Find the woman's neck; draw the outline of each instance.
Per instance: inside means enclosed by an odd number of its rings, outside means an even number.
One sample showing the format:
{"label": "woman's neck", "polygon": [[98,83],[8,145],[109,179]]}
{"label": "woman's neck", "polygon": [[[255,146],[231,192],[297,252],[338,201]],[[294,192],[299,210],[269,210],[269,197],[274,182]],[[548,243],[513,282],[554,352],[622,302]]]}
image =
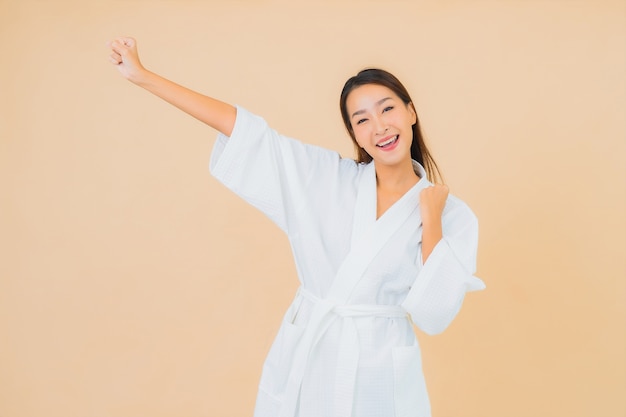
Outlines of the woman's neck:
{"label": "woman's neck", "polygon": [[402,194],[418,182],[420,179],[413,169],[413,165],[411,159],[407,159],[406,161],[398,165],[389,166],[387,165],[375,165],[377,182],[377,189],[393,193],[400,193]]}

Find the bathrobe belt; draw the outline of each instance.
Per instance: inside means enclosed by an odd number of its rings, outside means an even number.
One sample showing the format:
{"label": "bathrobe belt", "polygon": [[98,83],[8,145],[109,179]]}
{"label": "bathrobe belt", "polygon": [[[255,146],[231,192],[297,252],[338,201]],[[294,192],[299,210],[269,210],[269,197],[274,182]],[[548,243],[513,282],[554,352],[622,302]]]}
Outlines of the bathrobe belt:
{"label": "bathrobe belt", "polygon": [[408,314],[402,307],[395,305],[373,305],[359,304],[339,305],[327,299],[321,299],[301,287],[298,291],[297,297],[302,297],[314,303],[314,307],[293,356],[292,366],[290,370],[283,404],[278,417],[291,417],[295,415],[302,382],[311,357],[314,353],[314,348],[333,322],[338,319],[343,320],[343,326],[339,341],[333,405],[334,409],[332,415],[348,417],[352,416],[352,411],[354,392],[359,359],[360,346],[356,324],[354,318],[365,317],[408,318]]}

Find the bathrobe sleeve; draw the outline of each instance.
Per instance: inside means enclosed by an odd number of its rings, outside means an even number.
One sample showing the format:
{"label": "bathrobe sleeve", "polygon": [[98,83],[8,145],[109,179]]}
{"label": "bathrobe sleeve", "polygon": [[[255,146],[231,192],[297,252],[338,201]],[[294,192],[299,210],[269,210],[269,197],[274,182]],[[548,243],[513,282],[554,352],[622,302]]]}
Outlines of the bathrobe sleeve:
{"label": "bathrobe sleeve", "polygon": [[457,314],[461,307],[466,292],[485,289],[485,285],[479,278],[475,277],[477,246],[478,240],[478,223],[476,217],[466,204],[451,195],[448,200],[442,216],[443,237],[435,247],[423,265],[421,265],[422,254],[420,249],[417,261],[421,267],[415,281],[402,305],[409,314],[417,327],[428,334],[436,334],[444,331]]}
{"label": "bathrobe sleeve", "polygon": [[341,158],[338,153],[312,145],[306,144],[279,134],[268,126],[265,120],[249,112],[241,107],[237,107],[237,115],[235,125],[230,137],[219,134],[211,155],[209,167],[213,176],[238,195],[265,214],[285,232],[289,232],[290,227],[297,218],[298,211],[308,200],[307,196],[314,195],[311,188],[325,182],[330,183],[339,168]]}

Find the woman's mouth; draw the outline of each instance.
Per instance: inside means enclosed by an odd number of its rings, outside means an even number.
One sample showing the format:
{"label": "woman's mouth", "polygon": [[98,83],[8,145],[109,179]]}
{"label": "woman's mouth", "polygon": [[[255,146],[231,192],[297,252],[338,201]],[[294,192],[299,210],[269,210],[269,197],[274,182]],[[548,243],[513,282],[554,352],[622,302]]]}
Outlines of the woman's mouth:
{"label": "woman's mouth", "polygon": [[395,135],[391,137],[376,144],[376,146],[384,150],[389,150],[393,148],[394,148],[398,141],[399,137],[399,135]]}

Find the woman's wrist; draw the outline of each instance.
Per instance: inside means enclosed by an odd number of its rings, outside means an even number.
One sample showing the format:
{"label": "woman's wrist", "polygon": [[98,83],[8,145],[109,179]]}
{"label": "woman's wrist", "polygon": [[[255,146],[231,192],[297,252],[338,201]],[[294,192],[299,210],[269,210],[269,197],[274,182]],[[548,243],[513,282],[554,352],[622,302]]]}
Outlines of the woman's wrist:
{"label": "woman's wrist", "polygon": [[154,76],[155,74],[149,71],[143,67],[139,68],[131,74],[129,74],[128,80],[137,85],[141,87],[146,88],[150,83],[150,78]]}

